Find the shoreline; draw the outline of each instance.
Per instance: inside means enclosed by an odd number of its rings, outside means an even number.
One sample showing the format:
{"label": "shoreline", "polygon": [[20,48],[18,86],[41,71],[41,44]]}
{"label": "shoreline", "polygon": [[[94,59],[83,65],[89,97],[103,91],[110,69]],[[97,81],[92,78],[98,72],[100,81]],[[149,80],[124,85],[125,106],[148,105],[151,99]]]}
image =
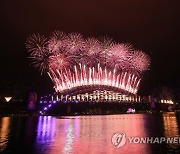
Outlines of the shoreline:
{"label": "shoreline", "polygon": [[175,113],[176,115],[180,115],[180,112],[179,111],[159,112],[155,111],[157,112],[152,111],[154,112],[149,111],[151,112],[143,112],[129,113],[123,112],[125,113],[118,113],[102,114],[60,114],[62,115],[58,114],[36,114],[38,113],[32,114],[27,114],[29,113],[23,114],[0,114],[0,117],[32,117],[47,116],[62,117],[67,117],[72,116],[70,117],[83,116],[101,116],[116,115],[131,114],[145,114],[152,115],[159,114],[157,115],[168,114]]}

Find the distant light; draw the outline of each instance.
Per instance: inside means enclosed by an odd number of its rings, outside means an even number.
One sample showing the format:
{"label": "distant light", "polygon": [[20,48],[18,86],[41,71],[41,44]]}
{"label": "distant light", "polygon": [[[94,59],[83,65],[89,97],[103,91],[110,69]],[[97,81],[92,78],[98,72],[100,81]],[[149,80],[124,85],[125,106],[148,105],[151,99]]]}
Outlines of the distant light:
{"label": "distant light", "polygon": [[13,97],[5,97],[6,102],[9,102],[12,98]]}
{"label": "distant light", "polygon": [[132,109],[132,113],[135,113],[135,109]]}
{"label": "distant light", "polygon": [[175,103],[171,100],[161,100],[161,103],[172,104],[173,104]]}
{"label": "distant light", "polygon": [[170,104],[174,104],[174,103],[171,99],[169,102]]}
{"label": "distant light", "polygon": [[127,114],[128,113],[135,113],[135,109],[131,108],[128,108]]}

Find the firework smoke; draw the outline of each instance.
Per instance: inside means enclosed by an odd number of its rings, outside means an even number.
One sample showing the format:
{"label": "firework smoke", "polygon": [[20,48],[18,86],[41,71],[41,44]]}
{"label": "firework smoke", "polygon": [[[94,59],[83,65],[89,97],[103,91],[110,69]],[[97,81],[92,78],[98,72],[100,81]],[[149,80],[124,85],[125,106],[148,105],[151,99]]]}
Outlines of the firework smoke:
{"label": "firework smoke", "polygon": [[54,31],[48,39],[42,35],[38,34],[36,35],[34,34],[27,39],[26,46],[29,52],[35,66],[39,68],[42,72],[46,71],[54,83],[57,92],[81,86],[96,86],[105,85],[114,87],[119,88],[132,93],[136,93],[140,82],[141,74],[149,68],[150,61],[147,55],[141,51],[136,51],[128,44],[118,44],[114,42],[110,39],[104,38],[99,40],[95,38],[89,38],[85,39],[81,34],[75,33],[66,34],[59,31]]}

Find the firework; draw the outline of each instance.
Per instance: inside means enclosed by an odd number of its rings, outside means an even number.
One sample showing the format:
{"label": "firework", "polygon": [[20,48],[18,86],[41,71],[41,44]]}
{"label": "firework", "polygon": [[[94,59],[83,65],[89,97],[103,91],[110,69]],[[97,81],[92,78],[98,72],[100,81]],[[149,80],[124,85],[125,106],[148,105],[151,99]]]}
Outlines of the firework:
{"label": "firework", "polygon": [[49,68],[52,69],[57,70],[61,70],[65,68],[69,65],[70,61],[66,55],[66,57],[62,54],[58,54],[56,55],[50,56],[48,60],[50,61],[48,61],[49,65]]}
{"label": "firework", "polygon": [[[86,64],[91,65],[89,66],[93,66],[95,64],[99,63],[103,61],[103,56],[102,47],[100,43],[97,39],[93,38],[89,38],[86,40],[85,51],[85,57],[87,60],[86,59]],[[88,60],[87,58],[88,56]]]}
{"label": "firework", "polygon": [[149,67],[150,63],[149,57],[144,53],[141,51],[134,51],[132,57],[131,58],[132,66],[140,72],[146,71]]}
{"label": "firework", "polygon": [[117,44],[113,46],[112,46],[109,51],[108,54],[108,60],[107,60],[112,67],[118,68],[122,69],[130,67],[129,66],[131,54],[130,50],[131,52],[131,50],[130,46],[129,46],[125,44]]}
{"label": "firework", "polygon": [[106,38],[101,39],[91,38],[83,38],[82,34],[74,33],[66,34],[59,31],[54,31],[48,39],[42,35],[38,34],[36,35],[34,34],[27,39],[26,45],[35,66],[36,67],[40,68],[41,71],[46,71],[54,83],[55,85],[55,89],[58,93],[68,89],[75,88],[81,86],[101,86],[101,85],[114,87],[122,89],[131,93],[136,93],[140,82],[142,73],[148,69],[150,61],[147,55],[141,51],[137,51],[133,50],[132,46],[128,44],[118,44],[112,41],[112,39]]}
{"label": "firework", "polygon": [[79,54],[79,52],[81,52],[83,50],[84,46],[84,40],[81,34],[75,33],[70,33],[72,34],[68,34],[66,40],[65,38],[65,42],[66,50],[71,54]]}
{"label": "firework", "polygon": [[46,39],[43,35],[37,34],[38,35],[33,34],[33,35],[29,37],[27,42],[26,43],[26,47],[28,50],[29,52],[30,50],[31,55],[39,55],[43,54],[43,53],[46,49],[48,43],[47,41],[47,37]]}

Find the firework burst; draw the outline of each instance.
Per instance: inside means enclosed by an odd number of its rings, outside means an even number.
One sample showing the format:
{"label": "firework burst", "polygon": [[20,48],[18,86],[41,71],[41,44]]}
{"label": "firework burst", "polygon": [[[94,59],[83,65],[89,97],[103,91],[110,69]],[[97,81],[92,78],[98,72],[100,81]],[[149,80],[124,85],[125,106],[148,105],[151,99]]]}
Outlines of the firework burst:
{"label": "firework burst", "polygon": [[26,43],[26,47],[30,53],[30,56],[33,60],[33,64],[37,67],[42,71],[47,71],[50,77],[55,84],[55,88],[57,92],[61,92],[65,90],[81,86],[97,86],[104,85],[119,88],[132,93],[136,94],[141,78],[141,74],[149,68],[150,61],[147,55],[141,51],[135,51],[130,44],[118,44],[112,41],[112,39],[106,38],[97,39],[95,38],[89,38],[85,39],[81,34],[75,33],[66,34],[59,31],[55,31],[50,35],[49,39],[39,34],[36,35],[34,34],[28,38]]}
{"label": "firework burst", "polygon": [[146,71],[149,67],[150,63],[150,59],[149,58],[146,54],[141,51],[134,51],[132,56],[131,59],[133,68],[137,69],[140,73],[141,72]]}
{"label": "firework burst", "polygon": [[26,47],[28,50],[29,52],[30,50],[31,55],[39,55],[43,54],[46,49],[48,43],[47,40],[49,40],[42,35],[39,34],[35,35],[37,34],[33,34],[33,35],[29,37],[27,42],[26,43]]}
{"label": "firework burst", "polygon": [[110,66],[121,69],[128,68],[129,66],[131,54],[130,50],[131,52],[131,50],[130,46],[129,46],[125,44],[115,44],[117,45],[112,46],[108,52],[108,58],[107,62],[108,61]]}

